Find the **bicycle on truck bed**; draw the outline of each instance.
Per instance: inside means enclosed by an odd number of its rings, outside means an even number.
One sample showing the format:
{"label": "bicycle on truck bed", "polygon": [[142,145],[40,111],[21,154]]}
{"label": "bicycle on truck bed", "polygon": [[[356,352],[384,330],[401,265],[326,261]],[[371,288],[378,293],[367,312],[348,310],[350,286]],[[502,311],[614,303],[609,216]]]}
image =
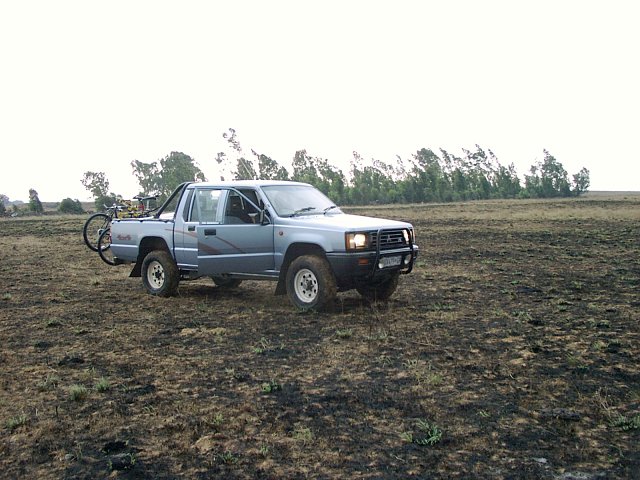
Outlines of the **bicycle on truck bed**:
{"label": "bicycle on truck bed", "polygon": [[93,214],[88,218],[83,227],[83,238],[86,245],[93,251],[98,252],[98,240],[103,233],[110,228],[110,225],[113,218],[138,218],[145,217],[157,209],[157,207],[150,208],[151,202],[156,200],[158,196],[136,196],[131,200],[125,200],[119,199],[110,206],[105,206],[105,211]]}

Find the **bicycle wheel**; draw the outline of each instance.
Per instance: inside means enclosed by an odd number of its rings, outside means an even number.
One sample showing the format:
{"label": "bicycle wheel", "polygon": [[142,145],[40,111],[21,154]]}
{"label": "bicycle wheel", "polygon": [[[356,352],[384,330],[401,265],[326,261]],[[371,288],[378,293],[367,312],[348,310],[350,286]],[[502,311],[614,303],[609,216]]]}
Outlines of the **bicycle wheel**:
{"label": "bicycle wheel", "polygon": [[97,246],[97,250],[101,259],[109,265],[116,265],[112,251],[110,247],[111,245],[111,237],[110,228],[108,228],[102,232],[98,240]]}
{"label": "bicycle wheel", "polygon": [[104,213],[97,213],[90,216],[85,223],[83,227],[83,238],[86,245],[93,251],[99,251],[97,246],[100,235],[109,228],[111,220],[110,216]]}

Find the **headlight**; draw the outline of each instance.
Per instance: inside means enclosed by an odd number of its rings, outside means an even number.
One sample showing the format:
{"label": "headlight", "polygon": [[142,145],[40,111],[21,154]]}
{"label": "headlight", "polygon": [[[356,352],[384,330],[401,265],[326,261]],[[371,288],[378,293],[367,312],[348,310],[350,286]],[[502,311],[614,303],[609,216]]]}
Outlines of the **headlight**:
{"label": "headlight", "polygon": [[346,233],[345,238],[345,245],[347,250],[351,250],[364,249],[369,246],[369,236],[365,233]]}
{"label": "headlight", "polygon": [[403,231],[403,236],[406,244],[408,245],[410,242],[411,237],[409,231],[405,229]]}

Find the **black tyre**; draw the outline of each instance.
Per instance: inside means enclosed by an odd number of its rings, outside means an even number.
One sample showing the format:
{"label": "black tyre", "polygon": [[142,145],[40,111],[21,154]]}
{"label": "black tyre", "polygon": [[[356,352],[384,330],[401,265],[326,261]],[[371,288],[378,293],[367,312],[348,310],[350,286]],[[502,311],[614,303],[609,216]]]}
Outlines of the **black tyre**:
{"label": "black tyre", "polygon": [[90,216],[85,223],[83,227],[83,239],[86,245],[93,251],[98,251],[98,241],[102,233],[110,227],[111,217],[104,213],[97,213]]}
{"label": "black tyre", "polygon": [[176,293],[179,281],[179,272],[176,264],[174,260],[168,252],[163,250],[155,250],[146,255],[142,263],[141,273],[143,284],[148,292],[153,295],[164,297],[169,297]]}
{"label": "black tyre", "polygon": [[287,271],[286,280],[287,293],[290,300],[296,307],[305,310],[318,310],[329,307],[334,303],[336,296],[337,289],[335,277],[328,263],[325,259],[315,255],[305,255],[297,258],[291,263]]}
{"label": "black tyre", "polygon": [[226,288],[235,288],[239,286],[242,282],[242,280],[221,276],[212,276],[211,278],[216,286]]}
{"label": "black tyre", "polygon": [[385,301],[389,299],[397,289],[400,274],[398,273],[377,283],[367,284],[361,284],[356,286],[356,290],[365,298],[371,301]]}
{"label": "black tyre", "polygon": [[111,238],[110,227],[102,232],[98,240],[97,247],[98,253],[101,259],[106,263],[110,265],[116,265],[113,254],[111,250]]}

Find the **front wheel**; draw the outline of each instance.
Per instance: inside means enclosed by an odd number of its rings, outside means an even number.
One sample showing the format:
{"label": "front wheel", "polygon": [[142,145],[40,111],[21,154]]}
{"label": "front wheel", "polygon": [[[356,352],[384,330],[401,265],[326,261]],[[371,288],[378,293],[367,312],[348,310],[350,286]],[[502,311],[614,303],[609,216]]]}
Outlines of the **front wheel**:
{"label": "front wheel", "polygon": [[102,233],[110,227],[111,217],[104,213],[97,213],[90,216],[85,223],[83,227],[83,239],[86,245],[93,251],[98,252],[98,241]]}
{"label": "front wheel", "polygon": [[384,280],[374,284],[361,284],[356,286],[356,290],[365,298],[371,301],[387,301],[393,294],[397,288],[400,274],[398,273]]}
{"label": "front wheel", "polygon": [[97,247],[98,252],[101,259],[106,263],[113,266],[117,264],[116,263],[111,249],[111,235],[110,228],[108,228],[102,232],[98,240]]}
{"label": "front wheel", "polygon": [[287,293],[290,300],[296,307],[305,310],[319,310],[323,308],[328,307],[335,301],[337,289],[335,277],[328,263],[325,259],[315,255],[305,255],[297,258],[292,262],[287,271],[286,280]]}
{"label": "front wheel", "polygon": [[148,292],[153,295],[164,297],[168,297],[174,295],[177,290],[179,279],[179,272],[176,264],[174,260],[168,252],[163,250],[155,250],[146,255],[142,263],[141,273],[143,284]]}

